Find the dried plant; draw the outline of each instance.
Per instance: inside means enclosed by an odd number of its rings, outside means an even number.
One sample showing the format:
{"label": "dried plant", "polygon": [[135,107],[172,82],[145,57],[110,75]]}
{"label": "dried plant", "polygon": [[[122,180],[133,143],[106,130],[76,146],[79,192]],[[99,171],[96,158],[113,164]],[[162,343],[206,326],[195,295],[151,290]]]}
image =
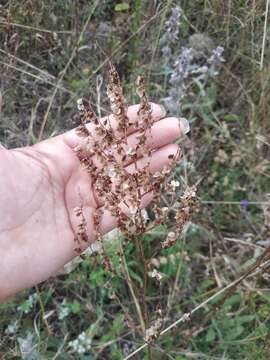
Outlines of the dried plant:
{"label": "dried plant", "polygon": [[[91,176],[91,180],[99,201],[103,206],[96,209],[94,217],[95,235],[99,245],[99,251],[104,267],[114,276],[121,276],[126,279],[133,298],[143,334],[149,345],[149,359],[151,359],[151,344],[161,331],[163,322],[161,310],[154,312],[154,316],[150,315],[146,299],[148,283],[151,277],[156,282],[159,288],[162,276],[153,266],[151,260],[161,250],[173,246],[180,237],[184,226],[191,218],[192,213],[197,210],[196,201],[196,187],[186,188],[182,196],[178,196],[180,184],[177,180],[168,180],[168,174],[172,178],[173,171],[181,155],[180,151],[175,155],[169,155],[169,164],[160,171],[152,174],[149,167],[152,154],[149,145],[151,138],[151,128],[154,122],[150,103],[147,96],[143,77],[138,77],[136,91],[139,98],[139,106],[137,122],[130,124],[127,114],[127,107],[119,77],[115,68],[111,65],[107,90],[112,115],[102,119],[97,116],[87,100],[78,99],[78,108],[80,113],[81,123],[76,132],[82,140],[74,149],[77,156],[82,166]],[[118,253],[122,267],[122,271],[114,268],[110,259],[106,254],[100,231],[100,219],[106,210],[117,220],[117,225],[126,240],[134,243],[143,267],[143,286],[141,295],[135,292],[124,257],[125,248],[123,243]],[[146,257],[142,235],[147,234],[157,226],[169,224],[168,219],[169,215],[174,214],[174,222],[173,229],[160,242],[158,248],[153,249],[152,255]],[[81,254],[82,244],[89,241],[86,231],[86,222],[80,205],[74,211],[79,220],[75,242],[75,250]],[[148,194],[152,196],[151,218],[146,220],[142,204],[144,197]],[[131,124],[137,134],[136,144],[131,147],[128,143],[128,131]],[[132,164],[132,170],[128,170],[127,164]],[[88,128],[89,123],[93,124],[91,132]],[[115,293],[114,298],[120,301]],[[130,318],[125,312],[126,318]],[[98,135],[99,141],[95,140]]]}

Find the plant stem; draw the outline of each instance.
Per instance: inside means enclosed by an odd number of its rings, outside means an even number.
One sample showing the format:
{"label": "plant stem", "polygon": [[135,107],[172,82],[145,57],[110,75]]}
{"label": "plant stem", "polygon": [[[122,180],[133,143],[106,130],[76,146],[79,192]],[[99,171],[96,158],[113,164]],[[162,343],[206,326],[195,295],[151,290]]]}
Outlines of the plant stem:
{"label": "plant stem", "polygon": [[121,253],[124,255],[122,256],[123,262],[123,266],[126,276],[127,283],[131,293],[135,306],[140,322],[142,330],[145,333],[146,328],[140,305],[133,288],[132,281],[130,277],[128,268],[125,257],[123,249],[121,239],[120,241],[120,245]]}

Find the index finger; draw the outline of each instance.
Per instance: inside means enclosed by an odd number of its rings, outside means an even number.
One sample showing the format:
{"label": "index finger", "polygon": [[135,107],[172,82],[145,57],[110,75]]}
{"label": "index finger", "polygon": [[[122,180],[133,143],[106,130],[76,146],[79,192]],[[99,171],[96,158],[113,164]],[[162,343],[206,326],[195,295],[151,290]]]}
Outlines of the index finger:
{"label": "index finger", "polygon": [[[134,126],[131,126],[137,121],[138,117],[138,113],[140,105],[136,104],[131,106],[127,108],[127,114],[128,120],[131,125],[128,129],[127,134],[128,135],[132,133],[136,130]],[[64,140],[68,146],[73,147],[82,142],[82,138],[76,133],[76,129],[72,129],[74,130],[69,131],[62,135]],[[155,122],[159,120],[165,116],[166,112],[165,108],[161,105],[150,102],[152,111],[152,117]],[[117,123],[113,115],[109,115],[101,118],[101,123],[102,123],[109,118],[110,124],[114,131],[117,127]],[[94,125],[90,123],[86,125],[88,129],[92,134],[97,141],[99,137],[95,132]]]}

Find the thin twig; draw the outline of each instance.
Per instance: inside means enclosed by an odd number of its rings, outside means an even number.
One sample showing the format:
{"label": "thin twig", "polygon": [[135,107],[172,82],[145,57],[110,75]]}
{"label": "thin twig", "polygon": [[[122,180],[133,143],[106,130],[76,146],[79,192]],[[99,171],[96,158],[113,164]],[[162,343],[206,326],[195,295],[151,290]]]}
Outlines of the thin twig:
{"label": "thin twig", "polygon": [[38,80],[42,82],[44,82],[54,87],[58,90],[61,90],[70,94],[71,95],[75,95],[75,93],[59,85],[61,84],[58,83],[56,84],[44,78],[31,73],[23,69],[17,67],[8,63],[6,63],[2,61],[0,61],[0,64],[4,66],[6,66],[15,70]]}
{"label": "thin twig", "polygon": [[29,67],[39,72],[45,76],[45,77],[49,77],[55,80],[55,76],[54,76],[47,72],[37,67],[26,61],[14,55],[9,53],[2,49],[0,49],[0,52],[4,54],[10,58],[11,58]]}
{"label": "thin twig", "polygon": [[121,241],[120,239],[120,249],[122,254],[123,254],[122,258],[123,262],[123,266],[126,276],[127,283],[134,302],[135,306],[140,322],[142,330],[145,334],[146,327],[145,329],[145,324],[140,306],[140,305],[137,298],[133,288],[132,281],[130,277],[128,268],[125,257]]}
{"label": "thin twig", "polygon": [[[242,202],[240,201],[201,201],[202,204],[209,204],[226,205],[242,205]],[[248,205],[263,205],[268,203],[264,201],[248,201]]]}
{"label": "thin twig", "polygon": [[232,238],[226,237],[224,237],[224,240],[227,241],[233,242],[239,244],[255,248],[259,249],[264,250],[265,248],[256,244],[250,243],[250,242],[239,239]]}
{"label": "thin twig", "polygon": [[53,335],[52,331],[45,316],[45,310],[44,305],[42,301],[38,286],[37,284],[35,287],[35,288],[37,296],[41,311],[42,319],[46,328],[48,335],[51,336]]}
{"label": "thin twig", "polygon": [[[181,271],[183,266],[184,256],[184,250],[186,243],[186,237],[184,233],[182,238],[181,245],[182,243],[181,253],[180,257],[179,262],[176,273],[173,288],[171,294],[169,294],[166,308],[168,309],[165,318],[168,318],[171,311],[175,296],[177,291],[179,291],[179,287],[178,283],[180,278]],[[167,235],[166,231],[165,233],[164,231],[164,235]]]}
{"label": "thin twig", "polygon": [[56,353],[52,359],[52,360],[56,360],[58,357],[59,356],[60,356],[65,345],[69,335],[69,333],[67,333],[64,338]]}
{"label": "thin twig", "polygon": [[266,44],[267,30],[268,14],[269,10],[269,6],[270,0],[266,0],[265,20],[264,27],[264,31],[262,45],[261,57],[260,66],[260,70],[262,70],[263,69],[264,61],[265,48]]}
{"label": "thin twig", "polygon": [[48,29],[35,27],[18,23],[11,22],[7,21],[0,21],[0,25],[8,26],[12,26],[21,28],[27,30],[41,32],[53,34],[53,33],[64,34],[71,34],[75,33],[73,31],[61,30],[50,30]]}
{"label": "thin twig", "polygon": [[172,0],[168,0],[165,6],[164,14],[163,14],[157,34],[156,40],[152,53],[149,69],[147,79],[147,83],[149,84],[150,75],[151,69],[152,71],[154,61],[160,38],[160,36],[162,29],[163,29],[167,13],[168,13],[169,9],[171,6]]}

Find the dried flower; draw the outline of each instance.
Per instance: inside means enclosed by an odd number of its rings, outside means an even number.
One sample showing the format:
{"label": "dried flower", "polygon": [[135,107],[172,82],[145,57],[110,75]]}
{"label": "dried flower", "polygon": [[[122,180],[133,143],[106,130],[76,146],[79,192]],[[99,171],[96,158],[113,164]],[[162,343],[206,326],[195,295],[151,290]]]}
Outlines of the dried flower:
{"label": "dried flower", "polygon": [[184,322],[190,321],[190,319],[191,314],[190,313],[186,313],[184,314],[183,315],[181,318],[183,323]]}
{"label": "dried flower", "polygon": [[154,339],[158,337],[163,323],[161,318],[158,318],[151,327],[146,330],[146,332],[145,339],[148,344],[152,343]]}
{"label": "dried flower", "polygon": [[176,230],[168,233],[167,236],[163,242],[161,242],[161,248],[164,249],[168,248],[174,245],[179,237],[185,225],[190,221],[192,214],[198,210],[198,205],[196,199],[196,188],[195,186],[187,188],[182,196],[177,200],[178,204],[175,215],[176,226]]}
{"label": "dried flower", "polygon": [[85,109],[83,104],[83,100],[82,99],[78,99],[77,101],[77,105],[79,112],[84,112]]}
{"label": "dried flower", "polygon": [[76,245],[75,251],[79,254],[82,252],[81,243],[88,243],[89,241],[87,233],[87,229],[86,220],[84,216],[82,207],[76,207],[74,210],[75,215],[79,220],[79,222],[77,226],[77,232],[75,238],[75,242],[77,246]]}
{"label": "dried flower", "polygon": [[121,134],[126,136],[128,125],[129,127],[128,120],[126,113],[126,107],[119,76],[115,68],[112,65],[109,74],[109,83],[107,89],[107,94],[110,101],[110,104],[113,115],[117,123],[117,129]]}
{"label": "dried flower", "polygon": [[179,181],[172,180],[169,185],[172,191],[175,192],[176,188],[178,188],[180,185]]}
{"label": "dried flower", "polygon": [[149,273],[149,275],[151,278],[155,278],[158,282],[160,282],[164,275],[160,272],[155,269],[153,269],[153,271]]}
{"label": "dried flower", "polygon": [[163,249],[173,246],[177,240],[178,234],[178,233],[173,232],[169,232],[167,235],[166,239],[161,244],[161,245]]}
{"label": "dried flower", "polygon": [[198,209],[198,205],[196,201],[196,188],[197,187],[193,186],[191,187],[186,189],[184,193],[180,198],[178,201],[178,207],[175,216],[176,223],[176,227],[178,231],[182,231],[185,224],[189,221],[190,221],[192,214]]}

